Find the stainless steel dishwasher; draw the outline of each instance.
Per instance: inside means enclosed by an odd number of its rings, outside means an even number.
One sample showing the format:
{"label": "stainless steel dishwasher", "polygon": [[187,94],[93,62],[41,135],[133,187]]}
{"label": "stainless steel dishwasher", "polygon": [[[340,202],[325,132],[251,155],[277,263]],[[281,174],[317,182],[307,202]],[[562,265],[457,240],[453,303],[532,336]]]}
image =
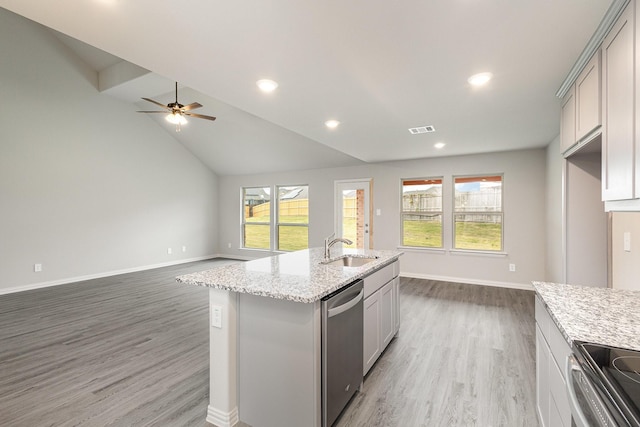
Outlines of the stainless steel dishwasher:
{"label": "stainless steel dishwasher", "polygon": [[363,379],[363,281],[359,280],[327,296],[322,299],[322,426],[328,427],[333,424],[362,383]]}

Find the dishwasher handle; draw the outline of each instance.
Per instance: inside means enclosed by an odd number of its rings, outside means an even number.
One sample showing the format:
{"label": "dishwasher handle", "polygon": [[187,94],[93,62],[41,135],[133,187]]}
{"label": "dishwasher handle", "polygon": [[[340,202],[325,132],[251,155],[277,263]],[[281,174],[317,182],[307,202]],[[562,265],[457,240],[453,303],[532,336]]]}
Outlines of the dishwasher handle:
{"label": "dishwasher handle", "polygon": [[339,306],[332,308],[328,310],[328,318],[338,315],[350,309],[358,304],[362,300],[364,292],[364,288],[352,299],[345,303]]}

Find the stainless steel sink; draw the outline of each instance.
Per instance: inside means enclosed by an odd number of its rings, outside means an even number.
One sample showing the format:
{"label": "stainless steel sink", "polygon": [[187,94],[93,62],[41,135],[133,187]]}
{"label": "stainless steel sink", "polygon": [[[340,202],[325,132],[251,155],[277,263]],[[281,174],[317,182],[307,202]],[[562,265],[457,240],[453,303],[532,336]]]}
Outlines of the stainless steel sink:
{"label": "stainless steel sink", "polygon": [[350,267],[358,267],[366,264],[376,260],[380,257],[364,257],[348,256],[344,256],[329,262],[322,262],[322,264],[329,265],[341,266]]}

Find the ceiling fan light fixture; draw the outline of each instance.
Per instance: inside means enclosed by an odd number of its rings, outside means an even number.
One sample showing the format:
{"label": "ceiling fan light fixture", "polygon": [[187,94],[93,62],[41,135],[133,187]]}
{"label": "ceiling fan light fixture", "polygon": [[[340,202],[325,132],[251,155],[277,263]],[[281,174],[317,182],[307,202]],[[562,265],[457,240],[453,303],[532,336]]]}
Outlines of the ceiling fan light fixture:
{"label": "ceiling fan light fixture", "polygon": [[176,125],[183,125],[187,123],[186,119],[182,114],[173,112],[167,115],[165,118],[169,123]]}
{"label": "ceiling fan light fixture", "polygon": [[272,92],[278,87],[278,83],[272,80],[268,79],[261,79],[256,82],[257,85],[262,92],[268,93]]}

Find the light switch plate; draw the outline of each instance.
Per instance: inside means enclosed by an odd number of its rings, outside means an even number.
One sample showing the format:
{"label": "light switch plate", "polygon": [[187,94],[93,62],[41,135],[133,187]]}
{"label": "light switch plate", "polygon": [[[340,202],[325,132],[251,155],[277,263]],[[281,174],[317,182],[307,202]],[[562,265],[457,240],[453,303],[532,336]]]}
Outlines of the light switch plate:
{"label": "light switch plate", "polygon": [[624,232],[623,238],[624,244],[623,242],[625,252],[631,252],[631,237],[630,232]]}

